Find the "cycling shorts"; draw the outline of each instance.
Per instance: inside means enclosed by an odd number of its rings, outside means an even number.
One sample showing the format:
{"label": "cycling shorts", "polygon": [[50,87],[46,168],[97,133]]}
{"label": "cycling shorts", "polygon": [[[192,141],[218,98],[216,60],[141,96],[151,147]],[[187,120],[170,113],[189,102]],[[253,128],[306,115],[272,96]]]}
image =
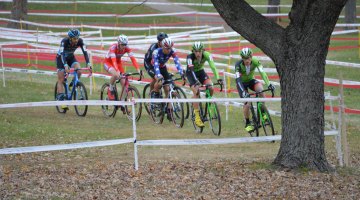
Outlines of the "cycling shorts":
{"label": "cycling shorts", "polygon": [[257,84],[261,84],[261,82],[255,79],[253,79],[248,82],[244,82],[242,83],[244,87],[244,88],[247,92],[249,87],[252,91],[255,91],[255,87]]}
{"label": "cycling shorts", "polygon": [[[65,70],[64,66],[62,62],[61,56],[59,55],[56,56],[56,60],[57,70],[59,71],[63,71]],[[66,61],[66,65],[67,63],[70,67],[71,68],[77,63],[79,63],[74,56],[69,56],[71,57],[67,57]]]}
{"label": "cycling shorts", "polygon": [[[205,84],[204,83],[208,78],[209,80],[209,77],[203,68],[202,70],[200,70],[196,72],[194,72],[194,73],[196,77],[199,81],[201,84]],[[192,71],[188,69],[187,71],[186,69],[186,73],[187,79],[190,85],[190,87],[196,84],[196,79],[195,81],[193,74],[192,76]]]}

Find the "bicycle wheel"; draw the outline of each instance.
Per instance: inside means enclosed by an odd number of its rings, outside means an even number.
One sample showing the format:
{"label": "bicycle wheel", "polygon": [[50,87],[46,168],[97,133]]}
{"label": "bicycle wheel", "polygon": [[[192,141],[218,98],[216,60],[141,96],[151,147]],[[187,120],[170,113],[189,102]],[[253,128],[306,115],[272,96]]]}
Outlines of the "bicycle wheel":
{"label": "bicycle wheel", "polygon": [[[149,99],[151,98],[150,84],[146,84],[144,87],[143,92],[143,98],[146,99],[146,98]],[[150,103],[146,103],[145,101],[144,106],[146,111],[150,116],[149,107]]]}
{"label": "bicycle wheel", "polygon": [[252,136],[253,136],[253,132],[255,132],[255,133],[258,138],[259,134],[259,124],[256,112],[255,113],[255,109],[252,103],[250,103],[251,119],[252,119],[251,124],[253,125],[254,129],[254,130],[248,133]]}
{"label": "bicycle wheel", "polygon": [[208,105],[208,117],[211,129],[212,129],[213,134],[219,136],[221,133],[221,121],[220,112],[219,112],[217,104],[214,101],[213,103],[209,102]]}
{"label": "bicycle wheel", "polygon": [[[134,100],[135,99],[141,99],[140,93],[139,92],[137,88],[130,85],[129,84],[127,94],[126,92],[124,101],[126,101],[130,102]],[[142,104],[140,103],[135,103],[134,107],[135,107],[136,114],[135,118],[137,122],[140,119],[142,111]],[[132,110],[132,106],[130,105],[126,105],[125,108],[126,113],[129,120],[132,120],[133,118]]]}
{"label": "bicycle wheel", "polygon": [[[78,82],[75,89],[73,96],[73,100],[88,100],[87,92],[85,87],[83,83],[82,82]],[[75,110],[78,116],[80,116],[84,117],[86,115],[88,107],[88,105],[75,105]]]}
{"label": "bicycle wheel", "polygon": [[[187,99],[186,93],[185,93],[181,87],[175,86],[174,88],[175,92],[176,90],[179,95],[180,93],[180,97],[183,99]],[[186,102],[184,106],[185,112],[184,111],[185,115],[184,118],[187,119],[189,118],[190,112],[190,103],[188,102]]]}
{"label": "bicycle wheel", "polygon": [[155,124],[161,124],[163,123],[164,115],[164,105],[165,104],[161,103],[150,102],[149,105],[149,110],[151,118]]}
{"label": "bicycle wheel", "polygon": [[[203,128],[205,127],[198,127],[195,123],[195,115],[194,108],[195,107],[191,106],[191,120],[192,122],[196,133],[201,133],[203,132]],[[201,118],[203,119],[204,114],[203,110],[204,110],[201,102],[199,102],[199,109]]]}
{"label": "bicycle wheel", "polygon": [[[103,114],[108,117],[113,117],[115,116],[117,111],[116,106],[112,105],[103,105],[101,106]],[[104,83],[101,89],[100,96],[100,100],[109,100],[107,92],[110,86],[109,83]],[[117,91],[115,88],[115,97],[117,97]]]}
{"label": "bicycle wheel", "polygon": [[[57,111],[60,113],[61,113],[65,114],[67,111],[67,109],[60,108],[62,107],[60,106],[56,106]],[[54,96],[56,101],[58,101],[57,97],[58,93],[57,92],[57,87],[58,83],[57,81],[55,85]],[[65,95],[67,94],[67,89],[65,83],[63,83],[63,87]]]}
{"label": "bicycle wheel", "polygon": [[267,108],[263,105],[261,111],[262,109],[262,117],[263,119],[261,121],[264,132],[266,136],[273,135],[275,135],[274,127],[272,121],[272,120]]}
{"label": "bicycle wheel", "polygon": [[184,122],[184,107],[183,102],[179,102],[175,100],[180,99],[181,99],[180,94],[176,91],[171,94],[171,98],[176,101],[171,103],[172,107],[171,112],[171,117],[174,124],[177,128],[181,128],[183,126]]}

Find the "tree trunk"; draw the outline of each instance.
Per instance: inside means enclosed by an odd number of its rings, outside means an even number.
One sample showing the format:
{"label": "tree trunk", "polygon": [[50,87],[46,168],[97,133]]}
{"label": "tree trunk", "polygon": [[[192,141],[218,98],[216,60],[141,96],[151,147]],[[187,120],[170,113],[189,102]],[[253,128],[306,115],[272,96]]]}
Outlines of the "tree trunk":
{"label": "tree trunk", "polygon": [[[280,12],[280,0],[268,0],[268,6],[272,6],[270,7],[268,7],[267,12],[269,14],[279,14]],[[280,17],[270,17],[269,19],[275,22],[279,22],[280,21]]]}
{"label": "tree trunk", "polygon": [[[13,0],[13,2],[11,12],[11,19],[16,20],[26,20],[27,14],[27,0]],[[8,25],[9,28],[18,28],[27,29],[27,24],[25,27],[20,23],[13,22],[9,22]]]}
{"label": "tree trunk", "polygon": [[338,0],[294,1],[291,11],[289,14],[290,24],[285,29],[271,21],[263,17],[258,13],[243,0],[234,1],[228,0],[211,0],[219,13],[231,27],[245,38],[258,47],[273,60],[276,66],[280,77],[282,104],[282,138],[279,152],[274,162],[277,165],[288,168],[296,168],[305,167],[321,171],[327,171],[332,170],[326,159],[324,147],[324,88],[325,60],[327,55],[331,34],[346,0]]}
{"label": "tree trunk", "polygon": [[[348,0],[348,1],[345,6],[345,23],[349,24],[354,23],[356,23],[356,0]],[[347,27],[347,29],[356,29],[356,27]]]}

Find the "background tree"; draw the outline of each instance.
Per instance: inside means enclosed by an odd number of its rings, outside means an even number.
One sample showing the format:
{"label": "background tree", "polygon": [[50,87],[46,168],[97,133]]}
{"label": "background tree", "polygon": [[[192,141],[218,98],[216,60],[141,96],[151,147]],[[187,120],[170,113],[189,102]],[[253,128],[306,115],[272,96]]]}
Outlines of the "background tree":
{"label": "background tree", "polygon": [[[280,0],[268,0],[268,3],[269,7],[267,9],[267,13],[270,14],[279,14],[280,12]],[[279,22],[280,21],[280,17],[272,17],[268,19],[272,20],[276,22]]]}
{"label": "background tree", "polygon": [[347,0],[294,0],[289,15],[290,24],[284,28],[263,16],[255,10],[244,0],[211,0],[213,4],[221,16],[227,23],[231,27],[245,38],[258,47],[267,55],[272,59],[275,64],[280,77],[281,91],[281,104],[282,114],[281,118],[282,126],[282,138],[279,151],[274,164],[284,167],[291,168],[307,167],[311,169],[316,169],[320,171],[327,171],[332,169],[325,156],[324,143],[324,88],[325,62],[332,33],[341,11]]}
{"label": "background tree", "polygon": [[[13,0],[11,12],[11,19],[16,20],[25,20],[27,17],[27,4],[28,4],[27,0]],[[21,27],[21,24],[14,22],[9,22],[8,25],[9,28],[23,28],[27,29],[27,26],[23,27]]]}

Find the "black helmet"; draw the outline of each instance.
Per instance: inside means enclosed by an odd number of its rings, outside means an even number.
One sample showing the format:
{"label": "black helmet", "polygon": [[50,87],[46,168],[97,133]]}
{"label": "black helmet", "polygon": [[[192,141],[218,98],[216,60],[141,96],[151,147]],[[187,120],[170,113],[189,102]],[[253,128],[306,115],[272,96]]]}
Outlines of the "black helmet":
{"label": "black helmet", "polygon": [[168,35],[166,33],[162,32],[160,32],[159,34],[158,32],[157,39],[159,42],[163,40],[164,38],[168,38]]}

